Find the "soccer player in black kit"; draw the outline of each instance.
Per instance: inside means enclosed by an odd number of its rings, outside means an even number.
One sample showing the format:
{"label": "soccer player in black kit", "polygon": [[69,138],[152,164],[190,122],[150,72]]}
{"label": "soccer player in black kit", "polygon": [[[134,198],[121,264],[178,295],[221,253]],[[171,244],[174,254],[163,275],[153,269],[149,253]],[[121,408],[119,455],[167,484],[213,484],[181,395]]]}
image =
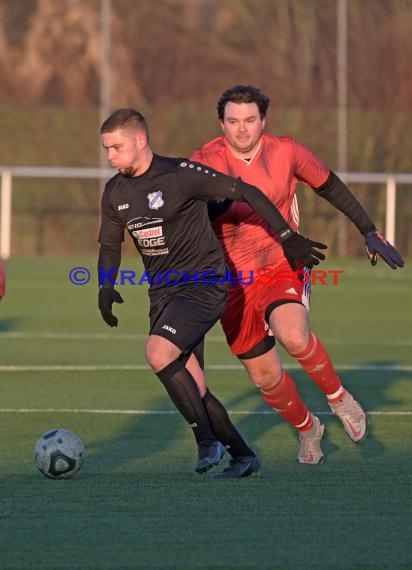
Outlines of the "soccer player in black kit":
{"label": "soccer player in black kit", "polygon": [[101,209],[100,248],[98,264],[99,278],[98,304],[103,318],[109,326],[117,326],[118,321],[111,311],[113,302],[123,303],[123,299],[114,287],[121,261],[121,246],[127,229],[142,257],[146,273],[151,276],[149,289],[150,309],[150,330],[146,346],[146,357],[154,372],[164,385],[173,403],[192,428],[198,447],[198,457],[195,470],[201,474],[219,463],[227,449],[232,458],[228,467],[214,477],[244,477],[259,472],[260,462],[230,420],[224,406],[207,388],[203,373],[202,346],[206,334],[218,320],[224,308],[228,285],[227,270],[222,253],[209,222],[207,200],[245,200],[268,222],[268,231],[275,231],[292,266],[296,259],[310,268],[326,257],[316,249],[325,249],[324,245],[310,240],[294,232],[266,196],[257,188],[188,159],[163,157],[152,153],[147,124],[143,116],[134,109],[124,108],[113,112],[103,123],[100,130],[102,142],[112,166],[119,171],[106,185],[102,198]]}

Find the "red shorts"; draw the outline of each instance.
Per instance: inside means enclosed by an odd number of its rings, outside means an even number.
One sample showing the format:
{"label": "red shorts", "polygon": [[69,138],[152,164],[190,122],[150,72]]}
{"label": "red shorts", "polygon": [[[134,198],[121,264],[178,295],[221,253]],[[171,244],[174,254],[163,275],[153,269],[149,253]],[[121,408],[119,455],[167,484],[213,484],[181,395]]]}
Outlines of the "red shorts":
{"label": "red shorts", "polygon": [[265,311],[272,303],[285,300],[291,300],[302,304],[309,310],[310,286],[310,270],[302,268],[295,272],[291,270],[290,265],[286,261],[275,268],[269,266],[258,270],[254,273],[252,282],[248,285],[239,285],[231,286],[229,290],[226,307],[221,319],[222,326],[229,346],[234,355],[244,354],[253,348],[266,337],[272,334],[265,319]]}

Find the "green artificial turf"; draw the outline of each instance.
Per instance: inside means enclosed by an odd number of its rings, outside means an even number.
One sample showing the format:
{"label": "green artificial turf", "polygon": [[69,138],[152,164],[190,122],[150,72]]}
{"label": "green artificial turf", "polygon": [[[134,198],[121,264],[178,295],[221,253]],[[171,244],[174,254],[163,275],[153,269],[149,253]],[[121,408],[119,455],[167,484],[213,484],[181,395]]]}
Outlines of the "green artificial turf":
{"label": "green artificial turf", "polygon": [[[345,385],[369,411],[370,433],[361,445],[353,445],[329,410],[325,399],[291,358],[280,352],[310,410],[318,412],[327,429],[323,444],[325,462],[317,467],[297,464],[298,439],[296,433],[265,404],[225,344],[219,325],[210,333],[206,350],[209,386],[226,405],[234,422],[262,459],[263,467],[258,477],[225,481],[195,474],[196,449],[191,431],[175,410],[162,386],[144,360],[144,341],[147,331],[147,293],[145,287],[119,286],[126,303],[114,307],[120,327],[111,330],[101,319],[97,307],[95,277],[85,286],[72,286],[67,276],[72,267],[82,265],[94,273],[95,259],[16,259],[7,262],[7,294],[0,304],[0,570],[98,570],[120,569],[175,570],[330,570],[404,570],[412,568],[411,524],[412,500],[412,386],[411,269],[392,271],[382,263],[372,269],[365,260],[328,262],[325,269],[344,269],[338,285],[313,286],[311,324],[327,346]],[[64,427],[80,435],[88,454],[82,470],[72,480],[48,480],[35,469],[32,450],[39,435],[54,427]],[[123,260],[123,268],[141,270],[135,259]]]}

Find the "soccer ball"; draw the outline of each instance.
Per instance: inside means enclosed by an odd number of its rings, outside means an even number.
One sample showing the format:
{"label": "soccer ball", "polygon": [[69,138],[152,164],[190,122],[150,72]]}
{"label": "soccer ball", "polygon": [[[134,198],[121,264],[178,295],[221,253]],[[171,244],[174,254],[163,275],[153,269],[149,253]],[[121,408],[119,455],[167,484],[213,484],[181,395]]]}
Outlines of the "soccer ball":
{"label": "soccer ball", "polygon": [[34,453],[34,460],[37,467],[44,476],[54,479],[67,479],[73,477],[80,469],[84,461],[85,455],[85,450],[82,442],[79,437],[69,430],[63,429],[53,429],[43,434],[36,443]]}

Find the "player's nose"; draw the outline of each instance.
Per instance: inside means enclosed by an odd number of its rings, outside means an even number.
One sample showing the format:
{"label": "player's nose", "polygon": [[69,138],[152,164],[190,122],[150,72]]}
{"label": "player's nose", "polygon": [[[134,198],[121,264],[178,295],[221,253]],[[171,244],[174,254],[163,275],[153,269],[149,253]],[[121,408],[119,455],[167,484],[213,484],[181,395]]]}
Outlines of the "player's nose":
{"label": "player's nose", "polygon": [[107,152],[107,157],[109,161],[112,161],[116,154],[116,150],[111,148],[109,148]]}

